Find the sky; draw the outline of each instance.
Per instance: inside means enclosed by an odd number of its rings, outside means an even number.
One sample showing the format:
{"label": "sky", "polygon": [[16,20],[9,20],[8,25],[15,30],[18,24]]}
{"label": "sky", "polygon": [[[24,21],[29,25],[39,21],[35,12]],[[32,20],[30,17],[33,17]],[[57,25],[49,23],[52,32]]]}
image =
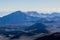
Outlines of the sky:
{"label": "sky", "polygon": [[8,14],[12,12],[20,10],[21,11],[36,11],[45,13],[54,12],[60,12],[60,0],[0,0],[0,16],[3,16]]}

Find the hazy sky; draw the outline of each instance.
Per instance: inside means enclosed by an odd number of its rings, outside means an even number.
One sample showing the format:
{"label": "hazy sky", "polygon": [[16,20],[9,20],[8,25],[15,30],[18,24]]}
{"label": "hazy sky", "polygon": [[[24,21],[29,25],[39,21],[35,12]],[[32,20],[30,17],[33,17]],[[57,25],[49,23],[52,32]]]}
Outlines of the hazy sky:
{"label": "hazy sky", "polygon": [[2,16],[14,11],[20,10],[23,11],[37,11],[46,13],[47,12],[60,12],[60,0],[0,0],[0,16]]}

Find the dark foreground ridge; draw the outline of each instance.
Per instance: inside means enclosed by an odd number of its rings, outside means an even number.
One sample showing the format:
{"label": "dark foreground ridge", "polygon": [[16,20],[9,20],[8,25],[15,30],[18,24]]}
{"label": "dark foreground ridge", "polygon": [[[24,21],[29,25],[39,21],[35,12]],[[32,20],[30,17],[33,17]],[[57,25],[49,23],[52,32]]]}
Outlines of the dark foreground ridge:
{"label": "dark foreground ridge", "polygon": [[40,37],[34,40],[60,40],[60,32],[57,32],[49,35],[48,35],[41,37]]}

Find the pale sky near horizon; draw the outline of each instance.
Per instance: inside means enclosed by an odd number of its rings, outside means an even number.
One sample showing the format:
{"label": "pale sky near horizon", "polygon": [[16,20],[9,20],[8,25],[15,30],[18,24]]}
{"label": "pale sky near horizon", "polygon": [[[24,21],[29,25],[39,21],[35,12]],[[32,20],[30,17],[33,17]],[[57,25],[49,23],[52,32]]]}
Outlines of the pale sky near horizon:
{"label": "pale sky near horizon", "polygon": [[24,11],[36,11],[45,13],[54,12],[60,12],[60,0],[0,0],[0,16],[2,16],[10,13],[11,12],[19,10]]}

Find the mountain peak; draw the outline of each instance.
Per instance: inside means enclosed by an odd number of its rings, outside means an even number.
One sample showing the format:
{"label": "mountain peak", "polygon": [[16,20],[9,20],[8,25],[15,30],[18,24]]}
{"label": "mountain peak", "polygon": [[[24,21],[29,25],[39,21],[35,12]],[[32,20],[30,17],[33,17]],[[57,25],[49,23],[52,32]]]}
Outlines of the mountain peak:
{"label": "mountain peak", "polygon": [[14,11],[16,12],[12,12],[15,13],[20,13],[22,11]]}
{"label": "mountain peak", "polygon": [[2,18],[0,22],[0,24],[21,24],[25,22],[30,21],[36,20],[36,22],[38,18],[37,18],[30,16],[29,16],[23,12],[19,11],[14,11],[16,12],[10,13],[10,14],[3,17]]}
{"label": "mountain peak", "polygon": [[10,14],[20,14],[24,13],[20,11],[16,11],[12,13]]}

